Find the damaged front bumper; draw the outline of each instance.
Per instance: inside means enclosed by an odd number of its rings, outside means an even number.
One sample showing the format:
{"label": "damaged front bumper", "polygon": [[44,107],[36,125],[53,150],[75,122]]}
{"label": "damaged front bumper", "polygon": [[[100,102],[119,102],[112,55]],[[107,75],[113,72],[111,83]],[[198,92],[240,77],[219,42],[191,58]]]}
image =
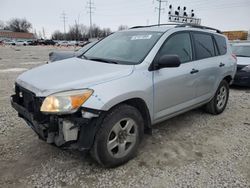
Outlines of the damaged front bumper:
{"label": "damaged front bumper", "polygon": [[27,123],[37,134],[39,138],[51,144],[55,144],[56,146],[73,149],[77,149],[81,151],[90,149],[94,141],[94,138],[102,119],[104,112],[99,111],[97,110],[81,108],[76,113],[68,115],[46,115],[40,112],[40,107],[44,98],[37,97],[31,92],[17,85],[15,89],[16,94],[11,96],[11,104],[14,109],[18,112],[18,116],[24,119]]}

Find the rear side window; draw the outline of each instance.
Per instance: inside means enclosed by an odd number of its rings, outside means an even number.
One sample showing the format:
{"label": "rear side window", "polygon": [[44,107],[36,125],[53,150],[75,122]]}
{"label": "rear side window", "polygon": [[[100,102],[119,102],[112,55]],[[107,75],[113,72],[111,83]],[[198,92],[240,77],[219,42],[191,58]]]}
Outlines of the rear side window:
{"label": "rear side window", "polygon": [[159,52],[158,57],[160,57],[163,55],[178,55],[178,56],[180,59],[181,63],[183,63],[188,62],[192,60],[192,50],[191,41],[189,33],[178,33],[170,37],[163,45]]}
{"label": "rear side window", "polygon": [[227,46],[226,39],[224,37],[216,35],[214,35],[215,40],[217,44],[220,55],[225,55],[227,52]]}
{"label": "rear side window", "polygon": [[197,60],[207,58],[215,56],[215,52],[213,40],[211,35],[200,33],[194,33],[193,35],[194,39],[196,55]]}

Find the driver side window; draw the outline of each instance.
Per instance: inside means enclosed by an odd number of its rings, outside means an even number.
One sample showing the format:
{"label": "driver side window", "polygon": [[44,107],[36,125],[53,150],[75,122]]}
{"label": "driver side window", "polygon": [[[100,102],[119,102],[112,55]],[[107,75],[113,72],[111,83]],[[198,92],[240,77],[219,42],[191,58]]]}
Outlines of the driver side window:
{"label": "driver side window", "polygon": [[193,54],[192,53],[192,48],[191,41],[189,33],[179,33],[169,37],[163,45],[159,52],[158,57],[160,57],[164,55],[178,55],[180,59],[181,63],[183,63],[191,61],[192,59]]}

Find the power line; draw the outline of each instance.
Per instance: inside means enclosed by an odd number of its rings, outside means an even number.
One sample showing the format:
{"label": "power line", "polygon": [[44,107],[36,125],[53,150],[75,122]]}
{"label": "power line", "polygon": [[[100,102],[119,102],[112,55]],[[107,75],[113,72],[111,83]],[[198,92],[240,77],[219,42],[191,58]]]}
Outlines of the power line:
{"label": "power line", "polygon": [[155,7],[156,10],[158,10],[158,25],[160,25],[161,21],[161,12],[165,10],[166,9],[162,8],[162,3],[165,3],[163,2],[167,3],[167,0],[155,0],[158,1],[159,4],[158,7]]}
{"label": "power line", "polygon": [[63,13],[61,14],[62,18],[61,16],[63,22],[64,28],[64,36],[66,33],[66,29],[65,25],[67,17],[66,18],[66,14],[63,10]]}
{"label": "power line", "polygon": [[87,7],[86,7],[88,10],[88,12],[90,16],[90,29],[89,30],[90,34],[90,38],[92,38],[92,18],[93,10],[95,9],[94,4],[92,1],[93,0],[89,0],[87,3]]}

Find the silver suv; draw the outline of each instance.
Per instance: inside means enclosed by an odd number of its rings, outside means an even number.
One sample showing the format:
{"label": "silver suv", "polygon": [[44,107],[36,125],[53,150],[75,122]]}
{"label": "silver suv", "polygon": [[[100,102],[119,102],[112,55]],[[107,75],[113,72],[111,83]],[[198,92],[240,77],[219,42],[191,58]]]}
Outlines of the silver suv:
{"label": "silver suv", "polygon": [[134,157],[145,132],[150,133],[152,125],[198,107],[204,106],[207,112],[214,114],[221,114],[226,107],[229,95],[229,85],[233,80],[236,70],[236,60],[232,53],[227,39],[217,30],[212,28],[187,24],[181,25],[170,25],[135,27],[128,30],[114,33],[100,41],[81,56],[37,67],[22,74],[17,78],[15,85],[15,93],[12,97],[11,103],[18,113],[37,134],[42,139],[59,147],[75,149],[82,151],[89,151],[98,163],[106,167],[114,167],[122,164]]}

